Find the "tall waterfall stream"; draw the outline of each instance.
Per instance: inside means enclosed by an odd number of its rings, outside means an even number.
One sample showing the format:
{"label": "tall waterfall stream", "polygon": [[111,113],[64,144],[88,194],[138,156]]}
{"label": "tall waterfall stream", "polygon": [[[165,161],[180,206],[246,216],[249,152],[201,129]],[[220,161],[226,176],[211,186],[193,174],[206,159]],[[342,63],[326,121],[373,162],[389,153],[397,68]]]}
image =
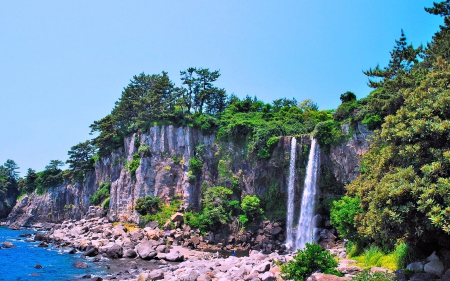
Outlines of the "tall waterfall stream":
{"label": "tall waterfall stream", "polygon": [[299,221],[297,227],[296,235],[294,235],[293,226],[294,214],[295,176],[296,139],[292,138],[291,144],[290,163],[289,171],[288,192],[287,228],[287,234],[286,247],[293,250],[302,249],[305,247],[306,243],[310,243],[313,239],[313,225],[312,221],[314,213],[317,179],[317,175],[320,159],[320,152],[319,147],[314,137],[311,142],[311,147],[309,155],[300,209]]}

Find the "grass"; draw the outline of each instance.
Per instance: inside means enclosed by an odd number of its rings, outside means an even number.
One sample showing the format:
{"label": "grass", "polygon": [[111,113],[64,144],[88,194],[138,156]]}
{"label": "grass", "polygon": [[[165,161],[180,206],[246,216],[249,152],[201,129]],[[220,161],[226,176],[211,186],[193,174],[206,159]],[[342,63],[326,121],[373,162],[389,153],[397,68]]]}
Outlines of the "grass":
{"label": "grass", "polygon": [[[386,253],[382,251],[379,247],[373,245],[363,250],[362,254],[353,256],[349,254],[351,258],[358,261],[357,265],[363,268],[376,267],[383,267],[393,271],[398,269],[405,268],[407,263],[412,259],[411,255],[411,251],[406,243],[399,243],[393,252]],[[356,252],[353,248],[348,252]]]}

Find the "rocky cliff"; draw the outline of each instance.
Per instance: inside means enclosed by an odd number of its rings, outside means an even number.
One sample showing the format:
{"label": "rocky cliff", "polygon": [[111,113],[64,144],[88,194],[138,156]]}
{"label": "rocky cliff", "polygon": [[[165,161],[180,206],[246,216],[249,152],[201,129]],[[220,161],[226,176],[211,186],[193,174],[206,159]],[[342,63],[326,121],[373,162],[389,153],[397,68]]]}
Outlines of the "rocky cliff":
{"label": "rocky cliff", "polygon": [[[205,135],[197,129],[188,127],[175,127],[171,125],[150,127],[145,133],[136,133],[125,138],[123,148],[114,151],[110,156],[102,158],[96,163],[95,171],[87,175],[84,183],[66,184],[50,189],[46,194],[39,196],[33,193],[21,199],[8,217],[8,224],[13,228],[30,225],[36,222],[59,222],[69,219],[79,219],[89,211],[89,199],[104,181],[111,184],[109,209],[105,213],[111,221],[121,220],[139,222],[139,216],[134,208],[137,199],[146,195],[158,196],[164,202],[170,202],[175,196],[183,201],[182,209],[198,210],[200,206],[202,189],[216,184],[239,190],[234,195],[238,197],[248,194],[257,194],[261,197],[269,198],[275,194],[285,195],[291,137],[280,137],[277,145],[273,150],[270,158],[264,159],[250,158],[244,147],[231,143],[218,143],[214,135]],[[341,185],[353,180],[358,174],[359,157],[367,148],[366,140],[369,133],[361,128],[350,141],[333,148],[329,155],[322,154],[322,161]],[[310,141],[309,136],[303,136],[297,141],[296,180],[299,195],[302,188]],[[201,171],[194,173],[190,172],[189,161],[195,157],[200,158],[202,164]],[[138,161],[139,166],[135,170],[129,169],[129,163]],[[326,186],[327,182],[322,185],[322,193],[328,192]],[[283,206],[283,201],[275,204]]]}

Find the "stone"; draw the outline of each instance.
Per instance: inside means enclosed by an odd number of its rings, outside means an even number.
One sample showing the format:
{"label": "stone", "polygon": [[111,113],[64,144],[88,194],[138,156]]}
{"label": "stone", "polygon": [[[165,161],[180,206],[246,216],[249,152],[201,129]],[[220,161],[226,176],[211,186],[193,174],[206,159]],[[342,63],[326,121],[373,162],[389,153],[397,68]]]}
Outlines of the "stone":
{"label": "stone", "polygon": [[339,277],[334,275],[319,273],[315,273],[308,277],[307,281],[344,281],[348,280],[347,278],[343,277]]}
{"label": "stone", "polygon": [[268,271],[269,271],[270,267],[270,262],[265,262],[255,266],[252,271],[257,271],[255,272],[262,273]]}
{"label": "stone", "polygon": [[42,269],[43,268],[42,265],[38,264],[37,263],[34,267],[37,269]]}
{"label": "stone", "polygon": [[15,246],[10,242],[7,241],[2,243],[2,248],[14,248]]}
{"label": "stone", "polygon": [[426,258],[426,260],[431,262],[432,261],[438,261],[440,260],[438,256],[437,256],[435,251],[433,251],[433,253],[429,256]]}
{"label": "stone", "polygon": [[145,241],[140,243],[135,247],[135,250],[141,259],[147,259],[145,260],[151,259],[157,255],[156,250],[155,252],[153,244],[149,241]]}
{"label": "stone", "polygon": [[444,266],[442,262],[439,260],[433,260],[426,264],[425,263],[424,270],[425,272],[430,274],[439,275],[439,276],[443,274],[444,270]]}
{"label": "stone", "polygon": [[429,281],[437,279],[437,276],[429,273],[425,273],[421,272],[422,273],[416,273],[411,276],[409,280],[412,281]]}
{"label": "stone", "polygon": [[72,267],[79,268],[87,268],[91,267],[87,264],[81,261],[77,261],[73,263],[72,266]]}
{"label": "stone", "polygon": [[407,269],[415,272],[419,272],[423,271],[424,264],[423,266],[422,262],[414,262],[412,263],[411,263],[407,265]]}
{"label": "stone", "polygon": [[272,235],[278,235],[282,230],[282,228],[278,226],[276,228],[275,226],[272,230]]}
{"label": "stone", "polygon": [[124,257],[131,258],[135,258],[137,255],[136,251],[132,249],[127,249],[124,253]]}
{"label": "stone", "polygon": [[320,214],[316,214],[313,218],[312,222],[314,227],[321,227],[322,225],[322,216]]}
{"label": "stone", "polygon": [[165,259],[168,261],[183,261],[184,259],[184,255],[183,255],[178,251],[174,251],[176,252],[171,252],[167,254],[166,255]]}
{"label": "stone", "polygon": [[97,248],[95,247],[91,247],[87,249],[87,251],[83,253],[83,257],[84,256],[92,257],[98,255],[99,252]]}
{"label": "stone", "polygon": [[268,271],[266,272],[265,272],[261,274],[258,275],[260,276],[258,276],[260,280],[265,281],[276,281],[276,279],[273,273],[272,273]]}
{"label": "stone", "polygon": [[176,213],[175,214],[171,216],[170,220],[173,222],[179,222],[177,221],[183,222],[184,220],[184,215],[181,213],[178,212]]}
{"label": "stone", "polygon": [[94,276],[96,277],[92,277],[91,280],[92,281],[104,281],[102,280],[104,279],[99,276]]}
{"label": "stone", "polygon": [[159,280],[164,279],[164,272],[161,270],[152,270],[149,274],[149,276],[147,276],[151,279],[149,280]]}
{"label": "stone", "polygon": [[108,258],[113,259],[115,259],[122,258],[123,254],[123,249],[120,245],[116,244],[115,244],[110,247],[106,249],[106,253]]}
{"label": "stone", "polygon": [[445,272],[444,276],[443,276],[441,281],[450,281],[450,269],[449,269]]}

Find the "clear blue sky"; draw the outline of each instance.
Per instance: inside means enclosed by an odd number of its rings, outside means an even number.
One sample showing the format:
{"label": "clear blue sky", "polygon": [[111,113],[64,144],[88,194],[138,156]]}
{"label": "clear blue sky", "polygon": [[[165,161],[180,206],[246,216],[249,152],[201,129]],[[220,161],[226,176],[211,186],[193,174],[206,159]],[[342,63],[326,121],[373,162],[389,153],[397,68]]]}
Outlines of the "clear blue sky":
{"label": "clear blue sky", "polygon": [[150,74],[168,71],[172,81],[179,85],[179,71],[192,66],[221,70],[217,85],[240,97],[255,96],[266,102],[279,98],[313,99],[321,109],[335,108],[340,104],[339,95],[348,90],[353,91],[360,99],[371,91],[366,85],[367,79],[361,71],[377,65],[386,66],[391,51],[403,28],[408,39],[415,46],[428,43],[444,19],[426,13],[422,8],[431,6],[433,1],[411,0],[269,1],[263,0],[229,1],[42,1],[0,1],[0,164],[11,158],[21,167],[21,176],[25,176],[28,167],[41,171],[52,159],[67,160],[67,152],[71,146],[91,138],[89,124],[107,115],[133,75],[143,72]]}

